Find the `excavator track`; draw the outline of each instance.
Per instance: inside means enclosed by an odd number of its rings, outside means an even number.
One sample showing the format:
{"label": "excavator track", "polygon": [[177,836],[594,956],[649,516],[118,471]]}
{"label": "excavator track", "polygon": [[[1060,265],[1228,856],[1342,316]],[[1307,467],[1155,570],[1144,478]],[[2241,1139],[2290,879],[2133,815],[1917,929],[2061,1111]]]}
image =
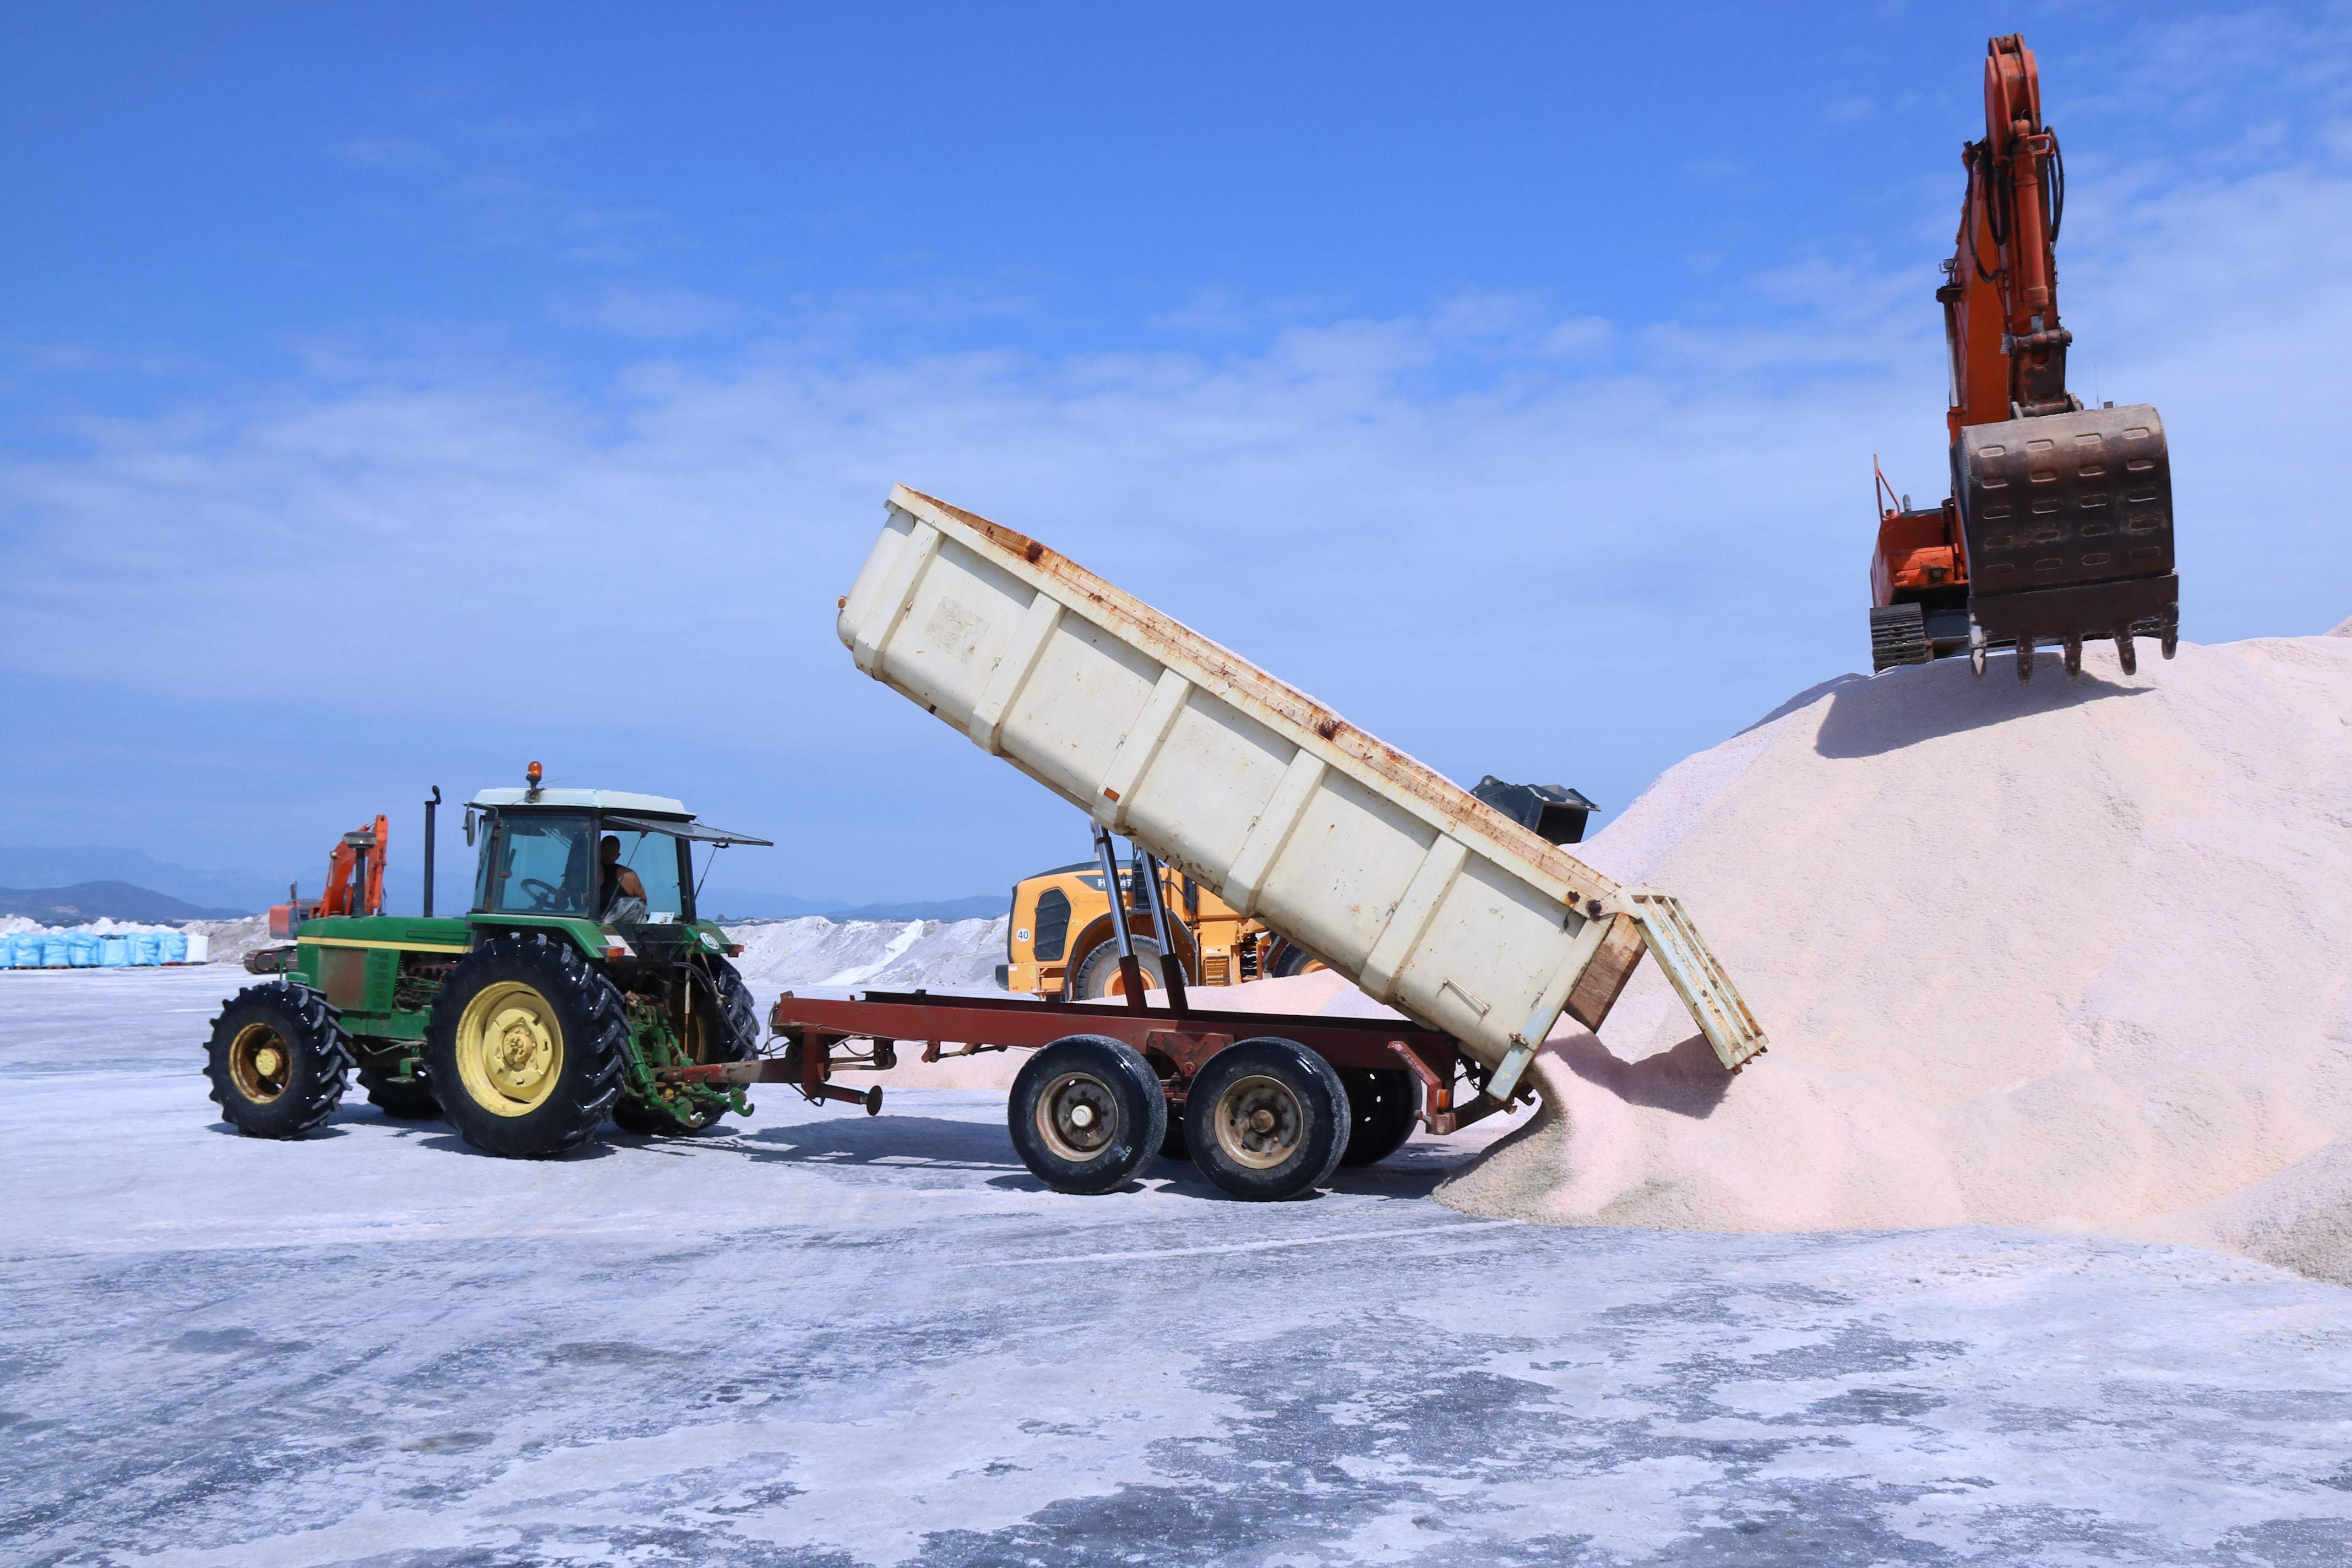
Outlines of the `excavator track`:
{"label": "excavator track", "polygon": [[1933,653],[1927,633],[1924,608],[1918,604],[1904,604],[1871,609],[1870,623],[1874,674],[1897,667],[1932,662]]}

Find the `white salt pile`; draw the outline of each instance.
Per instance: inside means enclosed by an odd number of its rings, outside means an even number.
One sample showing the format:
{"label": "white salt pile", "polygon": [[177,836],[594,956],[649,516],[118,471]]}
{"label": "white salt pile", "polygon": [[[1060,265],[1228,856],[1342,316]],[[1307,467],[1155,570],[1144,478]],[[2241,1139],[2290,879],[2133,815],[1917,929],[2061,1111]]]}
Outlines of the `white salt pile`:
{"label": "white salt pile", "polygon": [[995,966],[1006,958],[1005,918],[947,921],[839,921],[820,917],[730,922],[723,929],[744,948],[735,964],[755,993],[800,986],[905,988],[919,985],[938,988],[993,986]]}
{"label": "white salt pile", "polygon": [[1771,1035],[1771,1053],[1736,1079],[1724,1073],[1649,963],[1596,1037],[1569,1023],[1538,1062],[1543,1112],[1439,1194],[1466,1212],[1568,1223],[1760,1230],[1991,1224],[2074,1226],[2218,1245],[2352,1284],[2352,634],[2181,648],[2126,679],[2102,643],[2074,684],[2048,658],[2027,687],[2000,658],[1980,681],[1959,660],[1833,682],[1804,694],[1753,729],[1677,766],[1580,853],[1611,876],[1656,883],[1681,895]]}

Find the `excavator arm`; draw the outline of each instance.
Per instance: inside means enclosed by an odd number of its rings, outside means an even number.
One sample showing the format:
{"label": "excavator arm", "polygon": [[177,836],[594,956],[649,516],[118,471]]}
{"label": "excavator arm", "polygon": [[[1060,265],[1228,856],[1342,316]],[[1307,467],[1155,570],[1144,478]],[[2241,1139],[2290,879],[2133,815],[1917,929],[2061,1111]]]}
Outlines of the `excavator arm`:
{"label": "excavator arm", "polygon": [[2031,678],[2037,645],[2059,644],[2070,675],[2079,672],[2084,640],[2112,637],[2125,672],[2135,670],[2134,637],[2156,636],[2167,658],[2177,647],[2178,613],[2168,453],[2159,416],[2149,405],[2089,409],[2066,386],[2066,356],[2073,336],[2059,318],[2055,247],[2064,214],[2064,168],[2055,132],[2042,119],[2037,62],[2018,35],[1990,38],[1984,69],[1985,137],[1963,147],[1967,181],[1958,236],[1936,296],[1944,311],[1951,379],[1948,418],[1953,495],[1935,509],[1916,509],[1880,482],[1880,531],[1872,565],[1874,668],[1967,653],[1979,676],[1990,647],[2014,647],[2021,679]]}

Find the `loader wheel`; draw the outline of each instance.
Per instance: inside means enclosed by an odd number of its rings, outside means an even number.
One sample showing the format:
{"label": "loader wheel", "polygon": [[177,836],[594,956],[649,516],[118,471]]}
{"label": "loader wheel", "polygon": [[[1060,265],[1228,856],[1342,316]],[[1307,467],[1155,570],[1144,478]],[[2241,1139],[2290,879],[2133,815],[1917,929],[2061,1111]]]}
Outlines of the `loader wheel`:
{"label": "loader wheel", "polygon": [[[1118,949],[1115,940],[1095,947],[1080,963],[1071,982],[1070,994],[1079,1000],[1097,1000],[1124,994],[1124,981],[1120,968]],[[1149,988],[1156,981],[1163,990],[1168,960],[1161,946],[1153,937],[1135,936],[1131,942]]]}
{"label": "loader wheel", "polygon": [[1397,1152],[1409,1138],[1419,1118],[1412,1075],[1402,1068],[1339,1070],[1339,1075],[1346,1092],[1352,1124],[1339,1163],[1351,1168],[1374,1164]]}
{"label": "loader wheel", "polygon": [[1345,1151],[1352,1119],[1345,1089],[1336,1070],[1324,1058],[1290,1040],[1263,1037],[1239,1042],[1213,1055],[1192,1080],[1186,1107],[1186,1141],[1196,1166],[1216,1185],[1236,1197],[1268,1202],[1301,1195],[1328,1182]]}
{"label": "loader wheel", "polygon": [[[688,1042],[688,1056],[698,1064],[748,1060],[757,1054],[760,1026],[749,990],[733,966],[721,958],[714,961],[709,987],[689,980],[696,986],[693,1036]],[[697,1104],[685,1121],[657,1107],[644,1105],[625,1091],[614,1104],[612,1120],[625,1131],[643,1136],[681,1135],[701,1131],[717,1123],[725,1113],[725,1105]]]}
{"label": "loader wheel", "polygon": [[1041,1047],[1021,1069],[1009,1097],[1008,1122],[1014,1147],[1029,1170],[1055,1191],[1089,1195],[1108,1192],[1126,1182],[1164,1142],[1167,1114],[1166,1096],[1155,1072],[1139,1052],[1121,1042],[1100,1036],[1072,1036]]}
{"label": "loader wheel", "polygon": [[226,1120],[249,1136],[288,1140],[303,1136],[324,1122],[339,1106],[354,1056],[338,1013],[318,992],[298,982],[284,981],[246,987],[228,1001],[211,1028],[205,1072]]}
{"label": "loader wheel", "polygon": [[1269,963],[1266,973],[1270,977],[1286,978],[1325,970],[1328,967],[1323,961],[1303,949],[1284,941]]}
{"label": "loader wheel", "polygon": [[631,1037],[620,992],[567,942],[535,932],[488,938],[457,964],[434,999],[426,1028],[426,1073],[448,1121],[469,1144],[490,1154],[535,1158],[562,1152],[585,1141],[607,1117],[620,1088]]}
{"label": "loader wheel", "polygon": [[400,1058],[396,1055],[380,1063],[362,1063],[355,1073],[369,1102],[380,1109],[388,1119],[398,1121],[436,1120],[441,1116],[441,1107],[421,1068],[410,1081],[403,1082],[396,1076]]}

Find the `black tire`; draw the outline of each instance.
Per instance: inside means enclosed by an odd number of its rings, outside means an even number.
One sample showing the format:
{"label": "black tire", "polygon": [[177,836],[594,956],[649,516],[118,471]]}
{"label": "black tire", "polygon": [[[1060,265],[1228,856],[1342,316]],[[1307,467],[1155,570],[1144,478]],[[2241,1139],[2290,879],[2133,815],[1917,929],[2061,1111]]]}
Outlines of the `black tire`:
{"label": "black tire", "polygon": [[1057,1192],[1097,1195],[1123,1184],[1163,1143],[1167,1131],[1167,1100],[1158,1078],[1141,1054],[1119,1041],[1098,1036],[1072,1036],[1036,1050],[1017,1076],[1009,1099],[1008,1123],[1014,1146],[1027,1169]]}
{"label": "black tire", "polygon": [[467,1143],[486,1152],[507,1157],[541,1157],[562,1152],[583,1142],[605,1121],[619,1092],[630,1043],[629,1027],[619,989],[567,942],[545,933],[491,936],[461,960],[434,999],[426,1031],[426,1071],[447,1121]]}
{"label": "black tire", "polygon": [[[707,985],[694,978],[698,1026],[688,1054],[698,1064],[748,1060],[757,1055],[760,1024],[748,989],[731,963],[714,959]],[[685,1120],[657,1107],[644,1105],[625,1090],[614,1105],[613,1121],[625,1131],[643,1136],[680,1136],[700,1132],[716,1124],[726,1112],[724,1104],[697,1103]],[[716,996],[717,1007],[707,1005]]]}
{"label": "black tire", "polygon": [[442,1110],[421,1065],[411,1081],[401,1082],[396,1076],[400,1064],[400,1053],[394,1053],[375,1062],[359,1064],[355,1074],[368,1101],[378,1108],[388,1119],[399,1121],[437,1120]]}
{"label": "black tire", "polygon": [[1284,941],[1275,953],[1267,971],[1268,977],[1276,978],[1293,977],[1326,967],[1322,961],[1305,950]]}
{"label": "black tire", "polygon": [[1239,1198],[1272,1202],[1302,1195],[1327,1183],[1345,1151],[1352,1119],[1344,1085],[1329,1062],[1291,1040],[1264,1037],[1239,1042],[1213,1055],[1192,1081],[1186,1110],[1186,1140],[1195,1165],[1218,1187]]}
{"label": "black tire", "polygon": [[[1115,940],[1098,945],[1083,959],[1070,980],[1069,996],[1078,1000],[1099,1000],[1118,994],[1111,987],[1121,980],[1119,952]],[[1167,959],[1159,942],[1150,936],[1137,936],[1131,939],[1135,953],[1142,969],[1146,986],[1164,990]]]}
{"label": "black tire", "polygon": [[1402,1068],[1339,1069],[1350,1110],[1350,1130],[1339,1163],[1349,1167],[1367,1166],[1386,1159],[1404,1144],[1418,1121],[1418,1107],[1412,1074]]}
{"label": "black tire", "polygon": [[229,999],[214,1022],[208,1042],[205,1073],[225,1119],[250,1137],[298,1139],[320,1126],[339,1107],[354,1056],[338,1013],[319,992],[295,980],[248,986]]}

